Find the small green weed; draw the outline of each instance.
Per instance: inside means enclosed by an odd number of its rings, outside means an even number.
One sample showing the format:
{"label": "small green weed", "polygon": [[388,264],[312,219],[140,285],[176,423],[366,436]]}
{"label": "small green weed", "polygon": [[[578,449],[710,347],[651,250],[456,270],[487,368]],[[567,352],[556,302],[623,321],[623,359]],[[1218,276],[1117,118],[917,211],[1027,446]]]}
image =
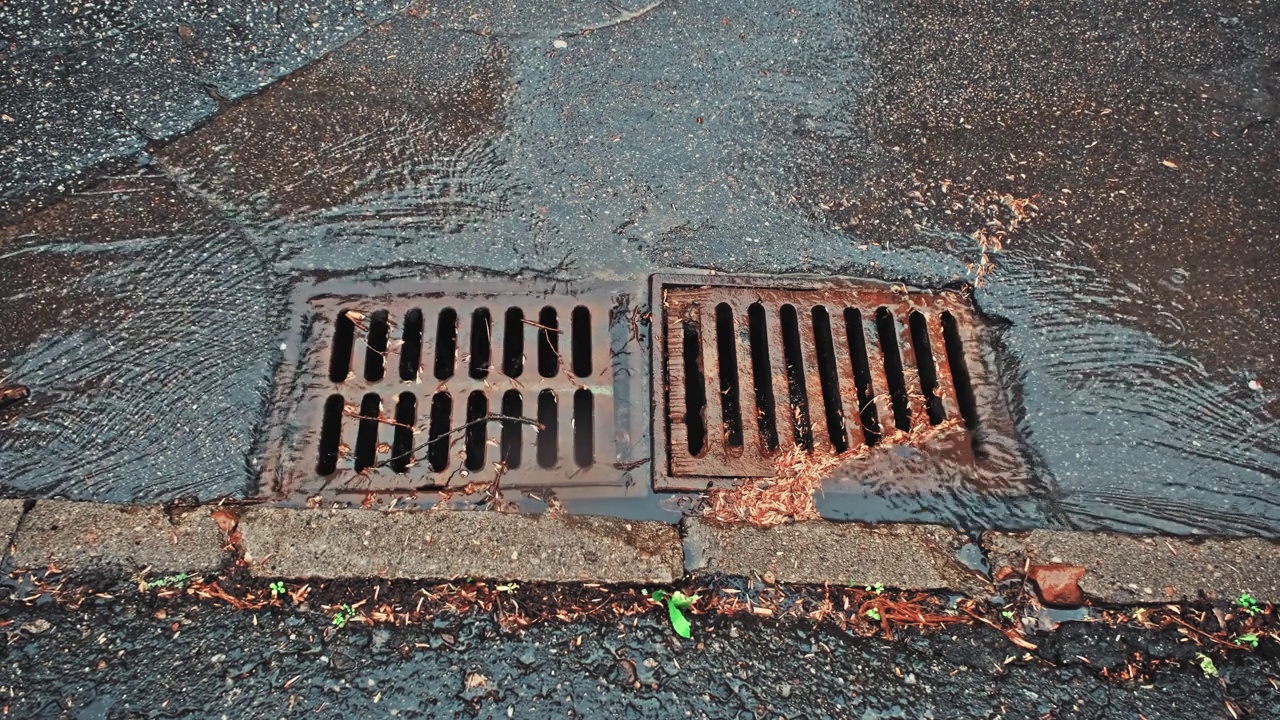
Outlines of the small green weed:
{"label": "small green weed", "polygon": [[1219,673],[1213,660],[1209,656],[1202,653],[1197,653],[1196,656],[1199,661],[1199,666],[1203,673],[1208,677],[1218,677]]}
{"label": "small green weed", "polygon": [[512,583],[508,584],[503,584],[497,585],[495,589],[499,592],[508,593],[508,594],[513,593],[520,587],[518,583]]}
{"label": "small green weed", "polygon": [[674,631],[682,638],[691,638],[691,626],[683,612],[691,608],[694,603],[700,598],[697,594],[689,596],[679,591],[672,593],[662,590],[654,590],[650,596],[653,601],[660,603],[665,602],[667,607],[670,621]]}
{"label": "small green weed", "polygon": [[882,594],[885,589],[883,583],[877,582],[872,585],[866,586],[865,589],[868,592],[872,592],[877,595]]}
{"label": "small green weed", "polygon": [[1248,646],[1256,649],[1258,646],[1259,640],[1256,634],[1248,634],[1240,635],[1235,638],[1235,642],[1240,645]]}
{"label": "small green weed", "polygon": [[144,582],[143,587],[148,590],[171,587],[184,587],[190,578],[189,573],[184,572],[167,576]]}
{"label": "small green weed", "polygon": [[1263,609],[1256,599],[1247,593],[1242,592],[1236,603],[1239,608],[1251,616],[1259,614]]}
{"label": "small green weed", "polygon": [[864,612],[865,616],[869,618],[874,621],[880,621],[882,618],[881,613],[875,608],[870,608]]}
{"label": "small green weed", "polygon": [[332,619],[332,623],[333,627],[340,629],[344,627],[351,619],[355,617],[356,613],[350,604],[342,604],[337,611]]}
{"label": "small green weed", "polygon": [[284,583],[281,581],[275,581],[270,584],[270,591],[273,599],[285,594],[286,590]]}
{"label": "small green weed", "polygon": [[1013,621],[1015,615],[1012,610],[1005,610],[1001,612],[1001,616],[1007,620]]}

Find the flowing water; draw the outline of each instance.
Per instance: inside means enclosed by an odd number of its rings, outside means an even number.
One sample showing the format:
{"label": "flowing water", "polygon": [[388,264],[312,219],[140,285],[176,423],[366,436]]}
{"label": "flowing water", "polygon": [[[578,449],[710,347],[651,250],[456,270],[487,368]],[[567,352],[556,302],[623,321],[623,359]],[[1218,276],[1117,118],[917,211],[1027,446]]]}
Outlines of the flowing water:
{"label": "flowing water", "polygon": [[[895,1],[873,9],[812,0],[784,7],[754,2],[663,3],[625,22],[605,3],[420,5],[358,35],[333,31],[334,52],[286,76],[301,60],[227,78],[234,102],[208,108],[205,123],[58,191],[44,208],[9,212],[0,231],[0,378],[31,387],[31,401],[0,413],[0,479],[7,494],[125,501],[254,494],[272,378],[291,336],[288,299],[298,286],[342,274],[364,281],[497,276],[553,283],[592,278],[641,282],[652,272],[681,268],[872,277],[927,287],[981,281],[974,299],[999,327],[996,353],[1031,471],[1020,494],[902,486],[886,471],[829,483],[819,505],[829,517],[866,520],[937,520],[965,526],[1036,526],[1280,535],[1280,381],[1274,340],[1280,304],[1272,258],[1280,229],[1276,123],[1276,79],[1277,13],[1257,9],[1233,25],[1197,8],[1105,14],[1074,6],[1042,11],[918,9]],[[583,502],[570,510],[675,519],[688,505],[643,494],[623,505]],[[81,74],[107,85],[112,51],[101,49]],[[1033,203],[1015,228],[1004,196]],[[263,72],[279,81],[248,95]],[[34,107],[35,98],[14,91],[14,104]],[[982,241],[996,227],[1004,250]]]}

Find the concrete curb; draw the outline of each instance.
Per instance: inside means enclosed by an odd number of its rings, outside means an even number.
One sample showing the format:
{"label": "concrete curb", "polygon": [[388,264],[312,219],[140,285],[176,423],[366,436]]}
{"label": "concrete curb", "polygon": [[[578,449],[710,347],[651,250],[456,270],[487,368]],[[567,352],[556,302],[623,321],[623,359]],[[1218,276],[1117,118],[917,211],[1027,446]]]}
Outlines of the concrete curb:
{"label": "concrete curb", "polygon": [[677,528],[664,523],[629,521],[598,517],[527,516],[490,512],[387,512],[364,510],[300,510],[256,507],[243,513],[239,523],[240,546],[252,574],[263,577],[381,577],[397,579],[452,579],[466,577],[525,580],[530,582],[593,581],[611,583],[667,584],[678,580],[684,572]]}
{"label": "concrete curb", "polygon": [[982,544],[987,550],[993,572],[1007,566],[1021,573],[1025,564],[1063,564],[1084,568],[1078,585],[1085,595],[1110,604],[1156,603],[1205,600],[1228,601],[1247,591],[1260,602],[1280,604],[1280,545],[1268,540],[1253,538],[1225,539],[1199,539],[1159,536],[1136,536],[1110,533],[1037,530],[1018,534],[991,532],[983,533]]}
{"label": "concrete curb", "polygon": [[205,508],[168,513],[160,506],[131,506],[46,500],[38,502],[21,520],[13,539],[12,564],[31,568],[52,565],[81,572],[97,571],[130,573],[146,568],[154,574],[179,571],[210,572],[219,569],[230,556],[224,551],[225,539]]}
{"label": "concrete curb", "polygon": [[735,576],[769,577],[779,582],[816,584],[827,583],[865,586],[879,583],[895,589],[948,590],[973,595],[981,594],[987,583],[977,573],[964,567],[956,557],[966,540],[955,531],[941,526],[900,524],[870,525],[821,521],[809,521],[766,528],[727,525],[699,518],[688,518],[684,521],[686,569],[691,572],[706,572]]}
{"label": "concrete curb", "polygon": [[[10,538],[7,566],[34,569],[52,565],[71,573],[212,573],[242,556],[254,577],[445,579],[469,577],[530,582],[677,583],[691,574],[719,574],[801,584],[882,584],[888,588],[956,592],[980,598],[992,591],[990,582],[958,561],[959,550],[979,552],[963,535],[943,526],[899,524],[874,525],[813,521],[766,528],[725,525],[699,518],[685,518],[681,532],[671,524],[582,516],[526,516],[492,512],[335,509],[237,508],[212,506],[170,511],[160,506],[129,506],[55,500],[0,500],[0,530]],[[1245,591],[1260,601],[1280,605],[1280,543],[1258,538],[1214,539],[1039,530],[1021,533],[984,532],[980,544],[998,577],[1030,566],[1034,578],[1069,578],[1068,593],[1115,605],[1196,601],[1229,602]]]}

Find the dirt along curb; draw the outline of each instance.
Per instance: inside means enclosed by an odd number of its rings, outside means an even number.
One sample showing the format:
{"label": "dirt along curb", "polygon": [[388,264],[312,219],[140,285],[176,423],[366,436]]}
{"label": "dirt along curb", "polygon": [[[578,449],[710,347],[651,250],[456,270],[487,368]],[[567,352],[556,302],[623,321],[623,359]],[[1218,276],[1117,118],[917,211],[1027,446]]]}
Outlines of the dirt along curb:
{"label": "dirt along curb", "polygon": [[949,592],[982,598],[994,590],[981,565],[988,559],[996,581],[1025,572],[1050,604],[1077,604],[1086,600],[1117,605],[1207,601],[1226,604],[1246,592],[1262,603],[1280,604],[1280,544],[1262,538],[1200,538],[1041,530],[1022,533],[986,532],[978,542],[943,525],[871,524],[810,521],[763,528],[686,518],[682,526],[590,516],[531,516],[479,511],[409,511],[205,507],[174,509],[53,500],[0,500],[0,531],[10,538],[6,567],[34,569],[52,565],[65,572],[107,574],[214,573],[243,558],[252,576],[271,578],[451,580],[464,577],[531,582],[591,582],[611,584],[674,584],[692,575],[718,574],[797,584],[881,585],[893,589]]}

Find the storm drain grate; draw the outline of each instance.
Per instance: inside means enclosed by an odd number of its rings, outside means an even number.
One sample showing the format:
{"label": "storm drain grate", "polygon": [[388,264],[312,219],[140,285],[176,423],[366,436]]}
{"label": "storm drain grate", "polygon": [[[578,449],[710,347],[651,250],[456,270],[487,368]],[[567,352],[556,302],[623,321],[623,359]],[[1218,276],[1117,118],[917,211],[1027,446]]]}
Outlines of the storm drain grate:
{"label": "storm drain grate", "polygon": [[526,287],[460,284],[453,292],[319,295],[307,299],[303,320],[304,334],[290,391],[276,420],[294,430],[281,438],[280,458],[268,472],[275,494],[441,489],[500,477],[504,488],[616,485],[625,480],[618,468],[631,460],[629,416],[630,387],[632,372],[610,349],[615,342],[629,340],[629,295],[603,287],[581,295],[531,291]]}
{"label": "storm drain grate", "polygon": [[945,424],[949,436],[972,451],[977,432],[1012,434],[1012,424],[979,346],[978,323],[967,298],[957,292],[908,291],[905,287],[870,281],[790,280],[712,277],[661,276],[654,279],[653,298],[661,298],[662,320],[654,335],[654,366],[664,369],[665,392],[654,392],[655,486],[664,489],[699,489],[732,478],[773,476],[778,455],[799,446],[812,453],[841,454],[904,437],[895,431],[907,433]]}

